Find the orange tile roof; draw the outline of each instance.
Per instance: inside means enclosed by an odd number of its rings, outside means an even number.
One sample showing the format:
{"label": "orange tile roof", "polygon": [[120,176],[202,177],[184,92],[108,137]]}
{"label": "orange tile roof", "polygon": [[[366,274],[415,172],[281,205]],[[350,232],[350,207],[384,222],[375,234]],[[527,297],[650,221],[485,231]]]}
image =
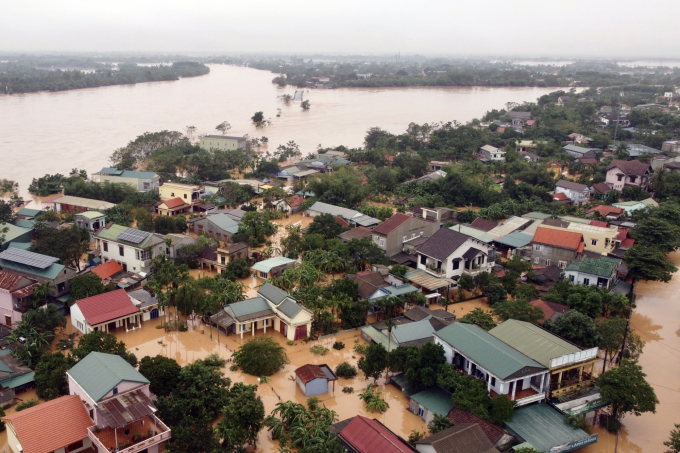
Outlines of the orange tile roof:
{"label": "orange tile roof", "polygon": [[115,261],[110,261],[92,269],[92,272],[103,280],[109,278],[114,275],[122,271],[123,271],[123,267]]}
{"label": "orange tile roof", "polygon": [[553,200],[556,201],[566,201],[570,199],[563,193],[557,193],[553,195]]}
{"label": "orange tile roof", "polygon": [[542,324],[546,320],[550,319],[557,313],[565,313],[570,310],[568,306],[547,301],[540,299],[533,299],[528,302],[535,307],[540,307],[543,311],[543,318],[538,322]]}
{"label": "orange tile roof", "polygon": [[413,217],[399,212],[393,215],[393,216],[386,220],[374,229],[373,232],[380,234],[388,235],[395,230],[400,226],[407,221]]}
{"label": "orange tile roof", "polygon": [[300,196],[296,194],[286,199],[286,203],[292,208],[299,206],[300,206],[304,203],[304,199]]}
{"label": "orange tile roof", "polygon": [[182,206],[182,205],[186,204],[181,198],[177,197],[163,202],[167,209],[173,209]]}
{"label": "orange tile roof", "polygon": [[4,421],[11,422],[24,452],[29,453],[49,453],[73,443],[87,438],[87,430],[93,423],[78,395],[68,395],[46,402],[25,410],[3,417]]}
{"label": "orange tile roof", "polygon": [[583,251],[583,235],[580,233],[571,232],[555,229],[539,227],[536,231],[532,241],[537,243],[556,246],[571,249],[578,251],[579,247]]}
{"label": "orange tile roof", "polygon": [[615,215],[620,215],[624,212],[623,208],[616,207],[612,206],[602,205],[598,205],[587,211],[587,214],[594,212],[599,212],[602,216]]}

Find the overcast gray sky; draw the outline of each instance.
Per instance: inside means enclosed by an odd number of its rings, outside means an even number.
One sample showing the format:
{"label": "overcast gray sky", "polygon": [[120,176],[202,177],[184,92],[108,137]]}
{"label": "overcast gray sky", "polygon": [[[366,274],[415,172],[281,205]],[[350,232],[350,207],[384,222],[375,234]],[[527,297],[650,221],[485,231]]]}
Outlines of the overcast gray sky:
{"label": "overcast gray sky", "polygon": [[388,53],[473,56],[477,55],[601,57],[680,57],[680,27],[672,22],[680,11],[680,0],[574,0],[566,2],[554,0],[360,0],[255,0],[242,1],[130,0],[0,0],[0,51],[112,51],[211,52]]}

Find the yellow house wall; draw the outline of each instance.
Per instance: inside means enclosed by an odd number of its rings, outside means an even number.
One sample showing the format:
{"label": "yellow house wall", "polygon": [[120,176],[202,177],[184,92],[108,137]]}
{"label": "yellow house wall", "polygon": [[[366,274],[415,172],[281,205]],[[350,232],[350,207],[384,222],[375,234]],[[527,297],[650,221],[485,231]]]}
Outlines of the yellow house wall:
{"label": "yellow house wall", "polygon": [[[583,236],[586,250],[605,255],[609,253],[615,249],[616,239],[618,232],[615,230],[610,230],[607,228],[602,228],[597,231],[581,230],[572,223],[567,229],[556,226],[541,224],[541,227],[557,230],[581,233]],[[593,239],[597,241],[597,245],[593,246],[592,241]],[[609,239],[608,246],[607,243],[607,239]]]}

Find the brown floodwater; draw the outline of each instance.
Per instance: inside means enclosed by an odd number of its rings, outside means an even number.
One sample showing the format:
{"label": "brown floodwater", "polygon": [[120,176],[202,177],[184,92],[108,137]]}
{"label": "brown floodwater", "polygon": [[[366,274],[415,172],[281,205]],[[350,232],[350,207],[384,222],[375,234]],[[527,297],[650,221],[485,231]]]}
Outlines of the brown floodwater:
{"label": "brown floodwater", "polygon": [[[395,133],[404,132],[410,122],[468,121],[483,115],[487,110],[503,108],[506,102],[534,101],[554,88],[434,87],[316,90],[305,91],[304,98],[311,102],[311,109],[303,112],[298,103],[284,104],[276,96],[296,91],[294,87],[278,88],[270,83],[275,74],[244,67],[213,65],[208,75],[171,82],[152,82],[133,85],[104,87],[52,93],[46,92],[0,97],[0,122],[3,132],[0,136],[0,177],[18,181],[24,196],[32,178],[51,173],[67,174],[73,168],[85,169],[90,173],[108,165],[109,154],[144,132],[166,130],[184,131],[187,126],[195,126],[200,133],[216,133],[214,126],[225,120],[232,124],[231,135],[268,136],[270,151],[292,139],[299,144],[303,155],[315,151],[318,145],[359,147],[368,128],[378,126]],[[250,120],[255,111],[262,111],[274,124],[263,129],[256,129]],[[282,110],[281,117],[276,117],[278,107]]]}

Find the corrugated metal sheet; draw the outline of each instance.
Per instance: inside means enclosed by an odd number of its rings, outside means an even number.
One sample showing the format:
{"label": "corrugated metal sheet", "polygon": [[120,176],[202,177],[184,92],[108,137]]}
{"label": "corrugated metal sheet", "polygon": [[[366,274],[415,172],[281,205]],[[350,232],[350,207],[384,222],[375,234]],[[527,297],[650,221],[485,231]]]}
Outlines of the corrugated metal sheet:
{"label": "corrugated metal sheet", "polygon": [[364,453],[372,452],[387,453],[408,453],[416,451],[409,446],[376,420],[372,420],[358,415],[339,433],[340,437],[358,451]]}
{"label": "corrugated metal sheet", "polygon": [[135,390],[105,401],[97,405],[98,409],[103,416],[109,426],[113,428],[120,428],[130,423],[148,416],[153,415],[156,409],[152,401],[146,396],[142,390]]}
{"label": "corrugated metal sheet", "polygon": [[429,411],[434,414],[446,416],[453,407],[451,399],[451,394],[447,392],[439,387],[435,386],[414,394],[409,397]]}

